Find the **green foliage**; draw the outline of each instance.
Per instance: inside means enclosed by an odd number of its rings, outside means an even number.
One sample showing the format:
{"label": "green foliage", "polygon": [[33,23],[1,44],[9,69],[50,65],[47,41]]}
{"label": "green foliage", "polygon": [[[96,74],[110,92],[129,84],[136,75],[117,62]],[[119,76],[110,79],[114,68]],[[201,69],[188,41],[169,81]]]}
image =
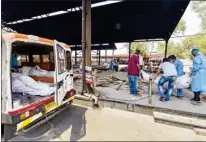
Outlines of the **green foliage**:
{"label": "green foliage", "polygon": [[[185,51],[184,47],[180,44],[182,43],[176,43],[172,41],[170,41],[169,40],[168,45],[167,55],[169,55],[173,54],[177,56],[177,58],[186,58],[188,55],[187,51]],[[165,50],[165,42],[158,42],[157,47],[158,52],[164,54]]]}
{"label": "green foliage", "polygon": [[[179,58],[191,58],[191,55],[190,50],[191,46],[195,46],[196,47],[200,50],[202,54],[206,55],[206,34],[205,36],[201,36],[187,37],[182,43],[180,42],[181,43],[176,43],[172,41],[169,41],[168,46],[168,55],[173,54],[177,56]],[[164,53],[165,49],[165,42],[158,42],[157,49],[159,53]]]}
{"label": "green foliage", "polygon": [[201,36],[197,36],[191,37],[186,38],[183,42],[184,47],[187,49],[188,49],[192,46],[194,46],[198,48],[201,52],[202,54],[206,55],[206,35],[202,36],[201,34]]}
{"label": "green foliage", "polygon": [[174,31],[174,34],[180,34],[184,35],[184,34],[186,30],[186,22],[184,20],[180,20],[177,26]]}
{"label": "green foliage", "polygon": [[201,19],[201,25],[202,31],[206,31],[206,1],[191,1],[191,6],[192,10],[196,12]]}
{"label": "green foliage", "polygon": [[137,50],[135,49],[139,49],[141,51],[141,55],[144,56],[147,52],[149,45],[148,47],[148,43],[144,42],[132,42],[131,45],[131,53],[133,53]]}

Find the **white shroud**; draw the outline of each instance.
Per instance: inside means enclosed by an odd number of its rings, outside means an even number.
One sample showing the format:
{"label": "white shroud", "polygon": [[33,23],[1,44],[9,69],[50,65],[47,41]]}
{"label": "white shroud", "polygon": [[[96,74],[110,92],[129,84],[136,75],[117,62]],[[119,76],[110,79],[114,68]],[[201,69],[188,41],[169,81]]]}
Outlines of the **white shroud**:
{"label": "white shroud", "polygon": [[[186,75],[183,75],[179,77],[177,77],[176,81],[175,79],[174,89],[186,89],[190,87],[191,81],[192,79],[190,75],[188,74],[184,74]],[[141,71],[142,81],[148,83],[149,83],[149,79],[151,75],[150,75],[147,73],[143,71]],[[154,81],[155,84],[158,85],[158,83],[161,77],[161,75],[157,77]],[[168,87],[168,82],[164,84],[163,87],[163,88],[167,89]]]}

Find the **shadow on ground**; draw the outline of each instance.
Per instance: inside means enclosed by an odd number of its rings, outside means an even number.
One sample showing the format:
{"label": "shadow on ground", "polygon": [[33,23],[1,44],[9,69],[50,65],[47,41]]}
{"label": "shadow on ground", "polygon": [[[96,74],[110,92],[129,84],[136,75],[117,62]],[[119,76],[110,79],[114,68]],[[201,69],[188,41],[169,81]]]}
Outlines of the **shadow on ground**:
{"label": "shadow on ground", "polygon": [[[69,141],[76,141],[80,139],[86,135],[86,123],[85,114],[87,110],[87,108],[73,105],[71,106],[56,116],[54,118],[50,119],[48,123],[47,122],[36,128],[30,132],[28,133],[21,134],[21,135],[14,138],[10,141],[48,141],[57,138],[60,140]],[[64,139],[62,138],[62,134],[64,133],[67,135],[65,136],[64,134]]]}

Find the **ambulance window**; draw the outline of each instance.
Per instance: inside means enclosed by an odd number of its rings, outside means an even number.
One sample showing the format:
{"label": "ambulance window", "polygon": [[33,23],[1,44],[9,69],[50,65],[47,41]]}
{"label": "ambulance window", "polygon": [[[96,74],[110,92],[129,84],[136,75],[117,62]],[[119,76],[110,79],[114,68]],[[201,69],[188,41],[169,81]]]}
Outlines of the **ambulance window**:
{"label": "ambulance window", "polygon": [[43,61],[43,63],[49,63],[49,55],[42,55]]}
{"label": "ambulance window", "polygon": [[32,55],[33,59],[33,63],[40,63],[40,55]]}
{"label": "ambulance window", "polygon": [[67,51],[66,54],[66,68],[68,71],[71,70],[72,66],[71,57],[71,55],[69,51]]}
{"label": "ambulance window", "polygon": [[28,55],[19,55],[17,58],[18,61],[19,59],[20,63],[24,62],[22,63],[28,63],[29,61],[29,59]]}
{"label": "ambulance window", "polygon": [[57,45],[58,60],[58,73],[60,74],[64,72],[65,70],[65,51],[61,46]]}
{"label": "ambulance window", "polygon": [[55,53],[51,52],[49,54],[49,61],[52,63],[54,63],[54,54]]}

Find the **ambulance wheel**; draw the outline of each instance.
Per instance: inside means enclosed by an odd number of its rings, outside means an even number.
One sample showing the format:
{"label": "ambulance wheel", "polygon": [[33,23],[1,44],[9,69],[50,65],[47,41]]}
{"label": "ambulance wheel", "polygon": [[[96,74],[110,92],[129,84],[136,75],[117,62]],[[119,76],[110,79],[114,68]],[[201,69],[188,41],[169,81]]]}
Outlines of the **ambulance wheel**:
{"label": "ambulance wheel", "polygon": [[12,124],[4,124],[3,127],[4,134],[3,135],[3,140],[6,141],[7,141],[13,138],[14,136],[15,138],[16,128],[17,128],[16,125]]}

